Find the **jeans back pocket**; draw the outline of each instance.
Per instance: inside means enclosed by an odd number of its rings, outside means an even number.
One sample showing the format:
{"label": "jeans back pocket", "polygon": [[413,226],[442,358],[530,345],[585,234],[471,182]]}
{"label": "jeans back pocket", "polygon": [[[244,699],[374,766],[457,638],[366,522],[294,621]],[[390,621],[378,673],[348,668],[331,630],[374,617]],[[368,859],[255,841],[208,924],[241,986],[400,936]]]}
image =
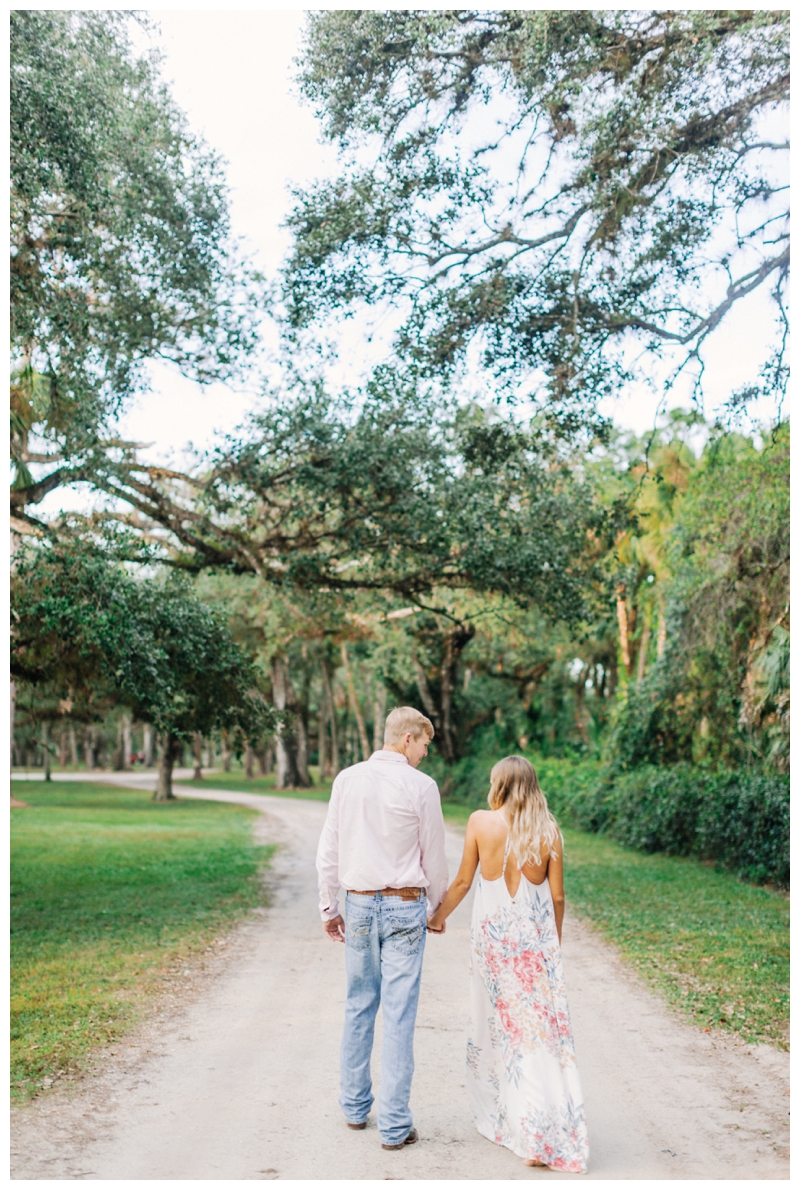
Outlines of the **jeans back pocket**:
{"label": "jeans back pocket", "polygon": [[416,954],[421,946],[425,929],[425,920],[420,921],[419,917],[416,913],[414,917],[397,914],[387,915],[384,945],[389,945],[406,954]]}

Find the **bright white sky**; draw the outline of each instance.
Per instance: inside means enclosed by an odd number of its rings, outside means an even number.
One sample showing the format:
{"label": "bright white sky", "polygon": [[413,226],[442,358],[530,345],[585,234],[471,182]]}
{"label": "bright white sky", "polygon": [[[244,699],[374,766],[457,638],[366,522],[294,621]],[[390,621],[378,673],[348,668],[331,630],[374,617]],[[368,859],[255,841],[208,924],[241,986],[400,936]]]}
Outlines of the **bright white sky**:
{"label": "bright white sky", "polygon": [[[281,224],[290,207],[289,184],[305,184],[336,169],[335,150],[321,143],[317,122],[310,108],[301,103],[293,80],[293,60],[299,52],[305,17],[303,11],[207,11],[149,10],[157,26],[152,37],[165,54],[164,75],[192,128],[225,158],[232,195],[232,230],[246,241],[261,269],[273,277],[290,242]],[[154,444],[150,455],[179,462],[188,443],[200,448],[209,446],[218,432],[233,430],[256,401],[259,381],[256,374],[242,391],[221,384],[204,389],[163,365],[152,367],[152,392],[140,396],[124,417],[121,429],[125,437]],[[707,353],[711,395],[707,414],[750,374],[748,343],[762,340],[771,325],[765,295],[757,295],[728,316]],[[642,433],[653,425],[659,397],[643,389],[606,410],[620,424]],[[53,492],[42,512],[53,512],[57,506],[74,506],[70,494]],[[668,404],[688,404],[686,389],[673,395]],[[753,411],[764,420],[775,414],[773,408]],[[268,327],[266,341],[276,343],[274,332]]]}

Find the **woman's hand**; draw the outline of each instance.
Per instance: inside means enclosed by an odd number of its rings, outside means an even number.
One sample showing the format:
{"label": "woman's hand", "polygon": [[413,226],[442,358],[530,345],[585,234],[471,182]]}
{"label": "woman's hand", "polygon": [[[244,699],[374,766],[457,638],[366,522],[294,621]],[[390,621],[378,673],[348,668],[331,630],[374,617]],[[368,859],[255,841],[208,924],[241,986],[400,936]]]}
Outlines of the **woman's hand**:
{"label": "woman's hand", "polygon": [[468,821],[461,864],[458,874],[448,890],[442,902],[434,913],[428,919],[427,927],[429,932],[444,934],[446,927],[446,919],[464,898],[470,890],[478,862],[478,850],[475,832],[474,815]]}

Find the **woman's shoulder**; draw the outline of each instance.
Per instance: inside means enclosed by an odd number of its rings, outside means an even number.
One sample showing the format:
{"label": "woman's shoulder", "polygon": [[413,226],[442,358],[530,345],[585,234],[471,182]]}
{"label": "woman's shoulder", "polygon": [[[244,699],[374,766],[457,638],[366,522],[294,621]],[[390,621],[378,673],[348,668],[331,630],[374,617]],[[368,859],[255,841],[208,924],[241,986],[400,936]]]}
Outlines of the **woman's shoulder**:
{"label": "woman's shoulder", "polygon": [[468,821],[468,825],[474,831],[478,831],[482,833],[490,832],[495,833],[502,831],[505,834],[505,825],[501,817],[497,812],[489,810],[477,810],[472,813]]}

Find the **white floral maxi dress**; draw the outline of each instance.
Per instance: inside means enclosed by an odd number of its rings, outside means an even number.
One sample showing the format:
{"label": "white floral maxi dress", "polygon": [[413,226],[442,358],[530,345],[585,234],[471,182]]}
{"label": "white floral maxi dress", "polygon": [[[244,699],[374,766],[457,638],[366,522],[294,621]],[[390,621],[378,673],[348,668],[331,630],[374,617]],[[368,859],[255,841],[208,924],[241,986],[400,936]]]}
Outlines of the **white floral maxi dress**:
{"label": "white floral maxi dress", "polygon": [[479,1132],[493,1142],[508,1147],[519,1156],[569,1173],[587,1172],[588,1138],[552,899],[548,881],[536,886],[520,874],[519,888],[512,898],[504,878],[509,849],[507,840],[502,876],[493,882],[479,876],[473,907],[471,939],[471,1020],[467,1046],[467,1089]]}

